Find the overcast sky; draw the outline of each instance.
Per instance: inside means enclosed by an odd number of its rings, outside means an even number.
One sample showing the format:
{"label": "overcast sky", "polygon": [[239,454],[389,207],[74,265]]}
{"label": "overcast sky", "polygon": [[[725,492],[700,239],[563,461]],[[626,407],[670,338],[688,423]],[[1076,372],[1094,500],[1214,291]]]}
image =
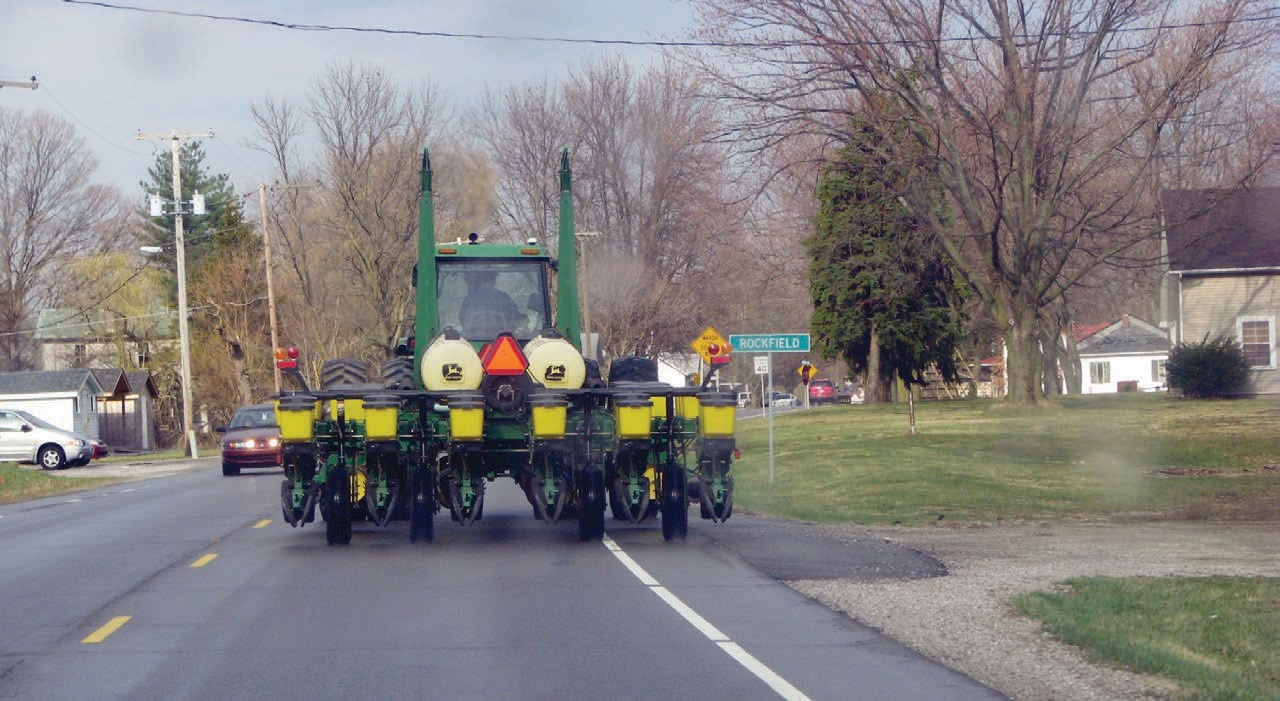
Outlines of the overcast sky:
{"label": "overcast sky", "polygon": [[[568,69],[601,54],[621,52],[639,62],[654,56],[656,49],[559,43],[403,36],[335,31],[299,31],[246,23],[170,16],[52,0],[0,0],[0,80],[24,80],[38,76],[38,90],[0,88],[0,106],[27,111],[43,109],[71,122],[100,163],[94,180],[117,185],[132,196],[158,152],[168,153],[169,143],[136,140],[137,131],[152,133],[215,131],[215,138],[204,142],[208,170],[229,173],[238,189],[247,192],[274,178],[268,161],[245,144],[256,137],[248,106],[269,97],[302,103],[307,88],[334,62],[379,65],[400,86],[434,83],[455,107],[467,107],[486,89],[562,77]],[[230,1],[102,0],[105,4],[232,16],[302,24],[369,27],[435,32],[633,40],[665,39],[683,35],[691,22],[690,8],[678,0],[378,0],[363,2],[327,0]]]}

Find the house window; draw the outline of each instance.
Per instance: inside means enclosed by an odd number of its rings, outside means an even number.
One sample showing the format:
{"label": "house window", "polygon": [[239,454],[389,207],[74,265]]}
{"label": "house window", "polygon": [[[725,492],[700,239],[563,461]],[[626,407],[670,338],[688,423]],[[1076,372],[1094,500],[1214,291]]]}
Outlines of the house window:
{"label": "house window", "polygon": [[1151,379],[1153,383],[1164,384],[1166,377],[1166,359],[1153,359],[1151,362]]}
{"label": "house window", "polygon": [[1242,318],[1238,325],[1240,342],[1246,359],[1250,367],[1260,367],[1267,368],[1274,367],[1273,352],[1273,341],[1272,320],[1268,318]]}
{"label": "house window", "polygon": [[1096,385],[1110,384],[1110,361],[1097,361],[1090,363],[1090,383]]}

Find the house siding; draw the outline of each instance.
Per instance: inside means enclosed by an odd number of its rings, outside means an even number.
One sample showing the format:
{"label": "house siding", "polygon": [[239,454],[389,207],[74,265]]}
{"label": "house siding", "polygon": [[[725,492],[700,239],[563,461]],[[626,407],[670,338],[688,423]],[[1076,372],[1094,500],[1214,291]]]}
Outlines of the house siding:
{"label": "house siding", "polygon": [[[1082,394],[1116,393],[1120,382],[1136,382],[1138,390],[1143,392],[1164,390],[1164,382],[1153,378],[1151,364],[1155,360],[1166,361],[1168,356],[1167,352],[1159,354],[1145,354],[1129,356],[1114,356],[1081,357],[1082,377]],[[1094,362],[1110,362],[1110,382],[1095,384],[1091,382],[1090,365]]]}
{"label": "house siding", "polygon": [[[1277,323],[1280,319],[1280,278],[1269,275],[1245,275],[1210,277],[1193,277],[1184,275],[1182,279],[1180,341],[1192,343],[1224,336],[1239,340],[1238,322],[1241,318],[1271,319],[1272,365],[1280,364]],[[1251,391],[1258,394],[1280,394],[1280,370],[1274,367],[1253,369]]]}

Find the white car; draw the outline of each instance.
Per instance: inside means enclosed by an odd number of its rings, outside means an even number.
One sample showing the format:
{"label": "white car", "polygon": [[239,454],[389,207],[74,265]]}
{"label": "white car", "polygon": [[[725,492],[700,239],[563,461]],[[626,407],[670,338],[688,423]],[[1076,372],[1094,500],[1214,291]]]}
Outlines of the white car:
{"label": "white car", "polygon": [[794,395],[787,393],[774,392],[771,396],[771,406],[778,407],[794,407],[800,405],[797,399]]}
{"label": "white car", "polygon": [[93,457],[93,444],[88,437],[61,429],[27,412],[14,409],[0,409],[0,460],[11,460],[38,464],[42,469],[50,470],[87,465]]}

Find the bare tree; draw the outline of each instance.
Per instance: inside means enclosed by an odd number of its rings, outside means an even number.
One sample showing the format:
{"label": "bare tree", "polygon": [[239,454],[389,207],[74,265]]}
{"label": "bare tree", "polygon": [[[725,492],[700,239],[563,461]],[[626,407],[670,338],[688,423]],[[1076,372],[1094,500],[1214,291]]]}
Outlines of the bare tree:
{"label": "bare tree", "polygon": [[77,285],[59,269],[78,255],[110,250],[128,235],[128,209],[119,190],[89,182],[98,164],[70,123],[41,110],[30,114],[0,108],[0,368],[11,371],[35,367],[31,332],[36,312],[54,301],[57,292]]}
{"label": "bare tree", "polygon": [[720,126],[710,103],[702,99],[690,74],[669,63],[637,72],[617,57],[579,67],[558,89],[544,84],[489,96],[481,107],[481,137],[501,173],[499,227],[510,235],[535,236],[552,242],[559,194],[555,175],[560,147],[571,147],[577,231],[593,235],[581,238],[582,290],[587,331],[600,333],[605,352],[612,356],[685,349],[708,322],[707,311],[718,294],[716,284],[730,276],[720,257],[739,230],[737,213],[726,202],[725,148],[709,142]]}
{"label": "bare tree", "polygon": [[[381,68],[347,63],[330,67],[313,85],[305,112],[285,103],[268,101],[251,108],[263,140],[257,148],[271,155],[283,180],[273,188],[268,206],[269,231],[283,274],[277,292],[282,339],[305,347],[310,360],[317,364],[327,358],[356,356],[375,361],[387,357],[405,321],[412,318],[413,293],[410,281],[416,256],[417,200],[422,147],[432,144],[449,118],[443,101],[429,85],[416,90],[401,90]],[[456,196],[441,221],[488,219],[485,194],[472,198]],[[313,161],[299,157],[297,143],[310,124],[319,134],[321,156]]]}
{"label": "bare tree", "polygon": [[[696,0],[705,35],[728,47],[715,58],[692,58],[741,110],[736,135],[759,152],[798,134],[823,134],[840,140],[852,112],[880,125],[886,157],[905,156],[926,147],[957,218],[942,240],[957,269],[1002,328],[1009,351],[1010,400],[1035,403],[1041,391],[1042,311],[1093,269],[1131,254],[1158,232],[1153,185],[1168,133],[1176,124],[1196,125],[1215,133],[1217,110],[1210,107],[1243,57],[1274,49],[1278,21],[1266,2],[1231,0],[1189,5],[1153,0],[1060,0],[1038,4],[927,2],[923,0]],[[1256,143],[1243,143],[1227,168],[1213,150],[1183,155],[1225,186],[1253,177],[1275,151],[1259,151]],[[1235,117],[1255,125],[1274,118],[1274,91],[1265,105]],[[901,195],[919,216],[927,216],[930,208],[909,190]],[[891,96],[871,107],[871,94]]]}
{"label": "bare tree", "polygon": [[497,201],[495,226],[503,239],[513,242],[536,238],[553,247],[558,243],[556,238],[559,183],[555,176],[560,150],[574,143],[570,113],[561,92],[545,82],[528,86],[513,86],[502,92],[486,92],[473,116],[474,130],[495,169],[501,174],[496,183]]}

